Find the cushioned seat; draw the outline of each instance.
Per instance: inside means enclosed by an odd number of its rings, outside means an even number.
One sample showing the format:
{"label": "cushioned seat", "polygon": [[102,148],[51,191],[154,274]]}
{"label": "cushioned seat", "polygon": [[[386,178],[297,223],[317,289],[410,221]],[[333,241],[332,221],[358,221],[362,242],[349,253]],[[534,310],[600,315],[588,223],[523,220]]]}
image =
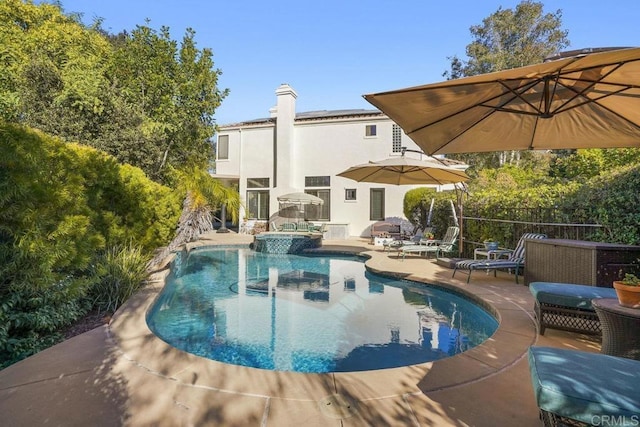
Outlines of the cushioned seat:
{"label": "cushioned seat", "polygon": [[588,425],[602,425],[603,420],[616,420],[616,426],[631,426],[640,424],[640,361],[595,353],[547,347],[530,347],[528,354],[528,359],[532,383],[537,405],[540,409],[544,425],[555,425],[558,417],[582,422]]}
{"label": "cushioned seat", "polygon": [[543,336],[546,327],[595,335],[599,335],[601,331],[600,322],[591,304],[591,300],[595,298],[616,298],[616,293],[614,289],[575,284],[547,282],[532,282],[529,286],[530,291],[535,298],[535,304],[534,309],[539,332]]}
{"label": "cushioned seat", "polygon": [[593,310],[591,300],[595,298],[616,298],[616,294],[615,289],[583,285],[548,282],[533,282],[528,286],[534,297],[540,302],[562,306]]}
{"label": "cushioned seat", "polygon": [[297,224],[295,223],[283,223],[281,226],[280,231],[289,232],[293,232],[297,231]]}
{"label": "cushioned seat", "polygon": [[306,232],[310,231],[310,224],[306,222],[298,222],[296,226],[296,231],[301,232]]}

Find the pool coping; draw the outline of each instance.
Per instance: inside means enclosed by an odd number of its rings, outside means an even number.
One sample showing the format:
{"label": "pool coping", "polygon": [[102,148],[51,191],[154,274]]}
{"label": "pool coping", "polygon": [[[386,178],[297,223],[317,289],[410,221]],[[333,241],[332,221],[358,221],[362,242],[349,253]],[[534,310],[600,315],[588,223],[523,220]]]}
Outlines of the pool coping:
{"label": "pool coping", "polygon": [[[423,275],[404,273],[385,267],[385,259],[391,258],[386,254],[354,248],[352,250],[344,249],[345,253],[359,253],[369,257],[365,264],[368,270],[382,275],[435,285],[461,294],[481,304],[497,317],[499,324],[497,330],[486,342],[463,353],[438,361],[403,367],[369,371],[312,374],[266,370],[226,364],[190,354],[172,347],[153,334],[146,322],[146,317],[163,287],[170,260],[164,262],[161,270],[154,273],[147,287],[132,298],[115,314],[108,328],[108,332],[124,358],[144,371],[186,387],[254,397],[289,400],[299,402],[317,402],[330,396],[342,396],[346,402],[359,402],[392,398],[450,389],[481,381],[508,369],[526,356],[527,349],[536,342],[536,330],[530,308],[523,307],[511,298],[493,291],[489,288],[473,285],[462,285]],[[205,242],[188,245],[187,249],[218,245]],[[313,251],[335,253],[336,249],[322,247]]]}

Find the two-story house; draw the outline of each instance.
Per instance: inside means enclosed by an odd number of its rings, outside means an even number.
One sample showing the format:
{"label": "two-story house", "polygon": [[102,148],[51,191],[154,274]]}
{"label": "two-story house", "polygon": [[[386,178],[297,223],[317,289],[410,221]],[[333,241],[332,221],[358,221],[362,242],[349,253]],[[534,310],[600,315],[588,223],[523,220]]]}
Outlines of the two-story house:
{"label": "two-story house", "polygon": [[[369,236],[370,226],[377,221],[393,218],[403,219],[403,200],[405,192],[414,187],[356,182],[336,175],[354,165],[401,155],[402,146],[414,151],[419,149],[393,121],[379,111],[360,109],[296,113],[296,91],[286,83],[276,89],[276,106],[270,110],[270,117],[220,126],[217,138],[217,155],[215,176],[236,182],[245,206],[239,218],[264,221],[267,225],[279,214],[278,196],[294,192],[306,192],[321,198],[325,202],[320,206],[307,208],[306,213],[314,223],[328,223],[331,237]],[[406,153],[407,156],[421,157],[419,153]]]}

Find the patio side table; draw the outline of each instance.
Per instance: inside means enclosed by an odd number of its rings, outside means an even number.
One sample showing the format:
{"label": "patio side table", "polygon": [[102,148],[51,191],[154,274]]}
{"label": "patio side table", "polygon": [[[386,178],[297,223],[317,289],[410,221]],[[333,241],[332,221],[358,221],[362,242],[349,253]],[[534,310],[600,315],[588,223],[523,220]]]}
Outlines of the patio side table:
{"label": "patio side table", "polygon": [[601,323],[602,331],[602,347],[601,352],[605,354],[640,360],[640,309],[634,309],[620,306],[617,299],[609,298],[598,298],[592,300],[592,305]]}
{"label": "patio side table", "polygon": [[514,250],[506,250],[496,249],[490,250],[483,248],[474,249],[474,260],[477,260],[479,256],[483,256],[487,259],[498,259],[502,257],[508,257]]}

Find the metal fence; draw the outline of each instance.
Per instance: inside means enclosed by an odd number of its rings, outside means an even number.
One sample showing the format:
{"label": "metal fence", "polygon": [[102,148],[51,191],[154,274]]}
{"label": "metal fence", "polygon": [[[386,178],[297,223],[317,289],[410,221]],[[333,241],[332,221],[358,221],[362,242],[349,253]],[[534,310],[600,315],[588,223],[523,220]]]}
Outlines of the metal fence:
{"label": "metal fence", "polygon": [[599,224],[589,224],[572,222],[571,214],[556,209],[534,208],[510,208],[499,213],[502,218],[488,218],[479,216],[470,211],[465,211],[463,218],[463,255],[468,257],[473,255],[473,250],[482,245],[487,233],[494,235],[500,243],[500,247],[514,248],[522,234],[530,232],[546,234],[550,238],[560,239],[589,240],[595,231],[604,227]]}

